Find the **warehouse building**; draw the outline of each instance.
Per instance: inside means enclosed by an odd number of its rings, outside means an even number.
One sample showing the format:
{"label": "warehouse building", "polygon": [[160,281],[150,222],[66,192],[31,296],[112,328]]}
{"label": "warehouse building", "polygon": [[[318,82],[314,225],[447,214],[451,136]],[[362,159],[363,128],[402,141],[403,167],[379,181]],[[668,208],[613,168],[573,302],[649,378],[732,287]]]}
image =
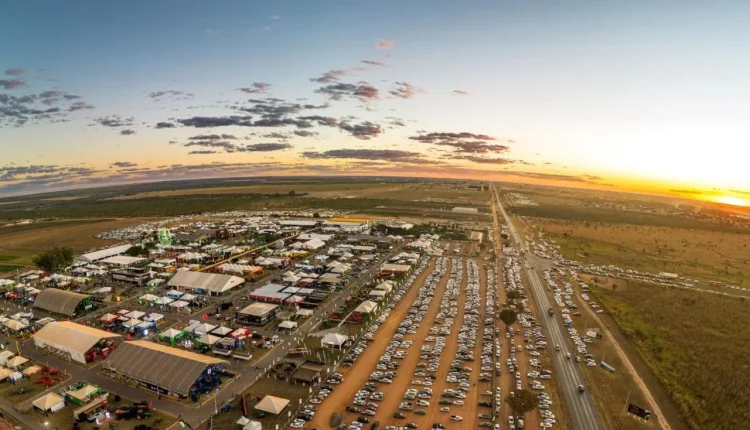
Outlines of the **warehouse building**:
{"label": "warehouse building", "polygon": [[116,256],[123,254],[133,246],[130,244],[125,244],[88,253],[82,255],[78,257],[78,260],[91,263],[111,257]]}
{"label": "warehouse building", "polygon": [[266,324],[274,318],[279,313],[281,309],[278,305],[267,303],[255,302],[236,313],[236,322],[242,324],[247,324],[251,325],[262,326]]}
{"label": "warehouse building", "polygon": [[37,296],[33,304],[34,308],[41,309],[53,314],[63,315],[69,317],[73,316],[80,312],[93,308],[93,302],[90,296],[53,288],[48,288],[41,291]]}
{"label": "warehouse building", "polygon": [[216,358],[143,340],[123,342],[103,363],[103,367],[118,374],[126,376],[136,380],[142,387],[177,397],[184,398],[196,393],[202,393],[207,392],[216,387],[218,378],[227,362]]}
{"label": "warehouse building", "polygon": [[236,276],[188,271],[180,271],[167,283],[171,287],[183,290],[188,290],[196,294],[216,296],[227,294],[234,288],[244,283],[244,279]]}
{"label": "warehouse building", "polygon": [[407,275],[411,270],[412,266],[401,264],[395,264],[387,263],[382,265],[380,271],[380,275],[393,275],[399,277]]}
{"label": "warehouse building", "polygon": [[112,352],[114,346],[122,340],[122,335],[108,332],[102,330],[68,321],[48,323],[32,336],[35,346],[42,349],[49,349],[66,356],[71,360],[84,364],[93,360],[98,357],[105,357]]}

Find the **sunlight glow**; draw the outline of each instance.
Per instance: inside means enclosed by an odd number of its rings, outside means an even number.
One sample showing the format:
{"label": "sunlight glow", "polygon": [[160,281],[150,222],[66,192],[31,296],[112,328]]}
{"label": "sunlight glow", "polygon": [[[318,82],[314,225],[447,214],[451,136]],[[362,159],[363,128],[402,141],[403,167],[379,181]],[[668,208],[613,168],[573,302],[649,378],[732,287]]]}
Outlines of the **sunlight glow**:
{"label": "sunlight glow", "polygon": [[750,206],[749,202],[741,198],[732,196],[719,196],[714,198],[714,202],[735,206],[745,207]]}

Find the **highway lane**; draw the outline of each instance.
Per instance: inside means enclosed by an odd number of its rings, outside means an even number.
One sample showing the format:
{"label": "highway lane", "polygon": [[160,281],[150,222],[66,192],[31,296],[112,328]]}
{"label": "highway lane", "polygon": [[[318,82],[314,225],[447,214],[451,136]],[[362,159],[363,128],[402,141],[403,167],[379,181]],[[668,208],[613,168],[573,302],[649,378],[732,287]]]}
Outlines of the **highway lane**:
{"label": "highway lane", "polygon": [[[550,352],[556,376],[561,383],[561,390],[567,406],[572,425],[575,429],[590,430],[604,430],[604,426],[592,396],[588,390],[580,394],[577,389],[579,384],[587,385],[578,363],[571,359],[565,358],[565,351],[575,351],[566,330],[557,316],[551,317],[543,316],[543,324],[548,336],[548,346],[560,345],[562,351],[556,352],[550,348]],[[531,284],[532,296],[541,315],[549,308],[553,307],[550,299],[545,292],[545,286],[539,278],[537,272],[524,264],[524,268]],[[496,205],[508,225],[514,242],[519,249],[526,249],[527,246],[515,228],[501,203],[496,188],[492,185]]]}

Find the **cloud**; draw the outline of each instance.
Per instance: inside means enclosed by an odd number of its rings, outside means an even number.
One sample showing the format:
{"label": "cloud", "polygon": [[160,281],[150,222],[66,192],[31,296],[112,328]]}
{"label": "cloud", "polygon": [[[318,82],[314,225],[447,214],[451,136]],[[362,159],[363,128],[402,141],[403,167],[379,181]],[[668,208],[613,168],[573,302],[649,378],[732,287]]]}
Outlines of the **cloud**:
{"label": "cloud", "polygon": [[323,152],[303,152],[301,156],[311,159],[350,159],[395,162],[418,163],[424,161],[420,153],[398,150],[368,149],[339,149],[335,150],[330,150]]}
{"label": "cloud", "polygon": [[194,150],[196,151],[192,151],[188,152],[188,155],[203,155],[214,154],[218,153],[218,151],[210,150]]}
{"label": "cloud", "polygon": [[267,152],[278,151],[293,148],[289,143],[258,143],[249,145],[239,150],[246,152]]}
{"label": "cloud", "polygon": [[118,115],[113,115],[109,116],[101,117],[94,119],[94,123],[102,126],[116,128],[121,127],[132,126],[134,122],[134,118],[130,117],[128,118],[124,118]]}
{"label": "cloud", "polygon": [[218,32],[218,31],[214,29],[209,28],[205,30],[206,35],[210,37],[212,37],[219,33]]}
{"label": "cloud", "polygon": [[368,140],[381,134],[383,131],[381,126],[371,122],[367,121],[359,124],[351,125],[347,123],[340,123],[339,128],[350,133],[353,136],[359,139]]}
{"label": "cloud", "polygon": [[271,83],[258,82],[254,82],[256,83],[252,83],[250,87],[238,88],[237,90],[245,93],[254,94],[263,93],[267,93],[271,86]]}
{"label": "cloud", "polygon": [[310,131],[306,130],[296,130],[292,132],[298,136],[305,137],[309,137],[317,135],[317,133],[315,132]]}
{"label": "cloud", "polygon": [[557,181],[589,183],[598,183],[595,181],[603,179],[602,178],[590,175],[578,175],[580,176],[573,175],[555,174],[535,172],[518,171],[506,172],[508,173],[517,176],[537,179]]}
{"label": "cloud", "polygon": [[337,126],[339,122],[336,118],[324,116],[314,115],[312,116],[302,116],[297,119],[304,121],[312,122],[318,125],[325,126]]}
{"label": "cloud", "polygon": [[468,92],[463,90],[453,90],[452,93],[453,95],[462,96],[467,96],[468,94]]}
{"label": "cloud", "polygon": [[316,78],[310,78],[310,81],[314,82],[323,83],[332,83],[340,81],[343,76],[347,75],[347,72],[345,70],[337,69],[333,69],[329,71],[324,73],[320,77]]}
{"label": "cloud", "polygon": [[82,101],[77,101],[79,102],[75,102],[69,106],[68,111],[88,110],[93,109],[96,107],[94,106]]}
{"label": "cloud", "polygon": [[0,80],[0,87],[1,87],[7,90],[18,88],[26,85],[25,81],[22,79],[11,79],[9,80]]}
{"label": "cloud", "polygon": [[361,60],[362,63],[368,65],[368,66],[383,67],[387,67],[388,65],[386,63],[378,61],[372,60]]}
{"label": "cloud", "polygon": [[214,140],[198,140],[194,141],[191,141],[182,145],[185,147],[197,147],[216,148],[220,148],[227,152],[237,152],[238,148],[236,145],[228,141]]}
{"label": "cloud", "polygon": [[273,15],[269,17],[271,18],[269,19],[275,20],[279,20],[281,17],[278,15]]}
{"label": "cloud", "polygon": [[148,96],[150,98],[157,101],[166,98],[174,100],[189,100],[194,97],[194,93],[187,93],[183,91],[171,90],[166,90],[162,91],[158,91],[149,93]]}
{"label": "cloud", "polygon": [[155,126],[155,128],[159,129],[170,128],[174,128],[175,126],[174,124],[167,122],[158,122]]}
{"label": "cloud", "polygon": [[10,68],[5,70],[5,74],[9,76],[21,76],[25,74],[26,70],[22,68]]}
{"label": "cloud", "polygon": [[195,116],[191,118],[177,120],[177,122],[185,126],[200,128],[220,127],[227,126],[252,126],[251,117],[247,116],[242,117],[238,116],[212,117]]}
{"label": "cloud", "polygon": [[119,162],[115,162],[110,165],[111,166],[119,168],[130,168],[138,166],[138,164],[133,162],[127,162],[117,161]]}
{"label": "cloud", "polygon": [[219,140],[223,139],[228,140],[234,140],[238,139],[233,135],[227,134],[213,134],[211,135],[200,135],[189,137],[188,140]]}
{"label": "cloud", "polygon": [[464,159],[475,163],[486,164],[511,164],[516,161],[508,159],[502,158],[489,158],[472,155],[466,155],[462,156],[453,157],[451,158],[458,159]]}
{"label": "cloud", "polygon": [[497,140],[493,137],[487,135],[464,132],[457,133],[433,132],[409,137],[410,140],[415,140],[424,143],[451,147],[459,152],[468,153],[501,153],[506,152],[510,149],[507,145],[491,144],[487,142]]}
{"label": "cloud", "polygon": [[136,131],[131,129],[124,129],[120,131],[121,136],[122,135],[135,135],[136,133]]}
{"label": "cloud", "polygon": [[250,107],[242,107],[238,109],[241,111],[258,115],[263,119],[280,119],[287,116],[298,113],[304,110],[311,110],[326,109],[330,106],[326,103],[322,105],[288,103],[282,100],[269,98],[265,100],[250,100],[254,105]]}
{"label": "cloud", "polygon": [[393,49],[395,45],[395,41],[391,41],[383,39],[381,39],[377,42],[376,46],[376,50],[384,50]]}
{"label": "cloud", "polygon": [[404,81],[400,82],[395,82],[396,88],[389,91],[392,96],[403,99],[407,99],[411,98],[416,95],[417,92],[421,92],[421,90],[415,87],[407,82]]}
{"label": "cloud", "polygon": [[371,100],[375,100],[379,98],[379,93],[377,89],[366,82],[360,82],[356,84],[338,83],[329,85],[319,88],[314,91],[316,93],[325,95],[334,100],[342,100],[346,98],[355,98],[364,101]]}

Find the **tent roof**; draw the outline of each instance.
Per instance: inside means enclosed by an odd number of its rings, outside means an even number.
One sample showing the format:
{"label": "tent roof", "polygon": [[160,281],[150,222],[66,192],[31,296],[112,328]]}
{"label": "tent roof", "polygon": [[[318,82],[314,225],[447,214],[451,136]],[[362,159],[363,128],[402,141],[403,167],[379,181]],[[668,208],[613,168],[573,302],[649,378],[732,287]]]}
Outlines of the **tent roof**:
{"label": "tent roof", "polygon": [[322,343],[326,344],[337,345],[342,345],[348,338],[347,336],[337,333],[329,333],[322,339]]}
{"label": "tent roof", "polygon": [[15,356],[7,361],[7,366],[10,367],[16,367],[22,365],[30,360],[22,356]]}
{"label": "tent roof", "polygon": [[269,395],[266,395],[255,407],[255,409],[278,415],[283,411],[290,402],[288,399],[281,398]]}
{"label": "tent roof", "polygon": [[175,338],[176,337],[183,333],[182,331],[171,328],[169,328],[158,335],[161,337]]}
{"label": "tent roof", "polygon": [[212,334],[208,334],[202,337],[198,339],[197,338],[197,342],[207,345],[213,345],[221,340],[222,338],[218,336],[210,335]]}
{"label": "tent roof", "polygon": [[121,339],[121,335],[104,331],[93,327],[83,325],[69,321],[61,321],[47,324],[33,335],[34,338],[42,341],[46,344],[54,347],[60,349],[82,353],[86,353],[98,342],[102,339]]}
{"label": "tent roof", "polygon": [[232,332],[232,329],[229,328],[224,326],[221,326],[211,331],[211,335],[212,334],[220,336],[225,336]]}
{"label": "tent roof", "polygon": [[103,362],[103,366],[147,383],[155,384],[184,395],[188,395],[191,387],[209,365],[228,364],[223,360],[147,341],[128,341],[123,343]]}
{"label": "tent roof", "polygon": [[289,329],[297,327],[297,323],[292,321],[283,321],[283,322],[279,324],[279,328]]}
{"label": "tent roof", "polygon": [[216,293],[220,293],[231,289],[245,282],[243,278],[235,276],[189,271],[178,272],[167,284],[172,287],[180,287],[194,289],[201,289]]}
{"label": "tent roof", "polygon": [[65,401],[62,397],[54,393],[50,393],[33,401],[32,404],[36,407],[44,411],[49,409]]}
{"label": "tent roof", "polygon": [[53,288],[48,288],[41,291],[36,298],[34,302],[34,307],[60,314],[70,316],[74,314],[75,310],[81,301],[89,296],[68,291],[61,290]]}
{"label": "tent roof", "polygon": [[371,301],[367,300],[366,300],[356,307],[354,311],[360,313],[368,313],[368,314],[375,310],[377,308],[377,304]]}

